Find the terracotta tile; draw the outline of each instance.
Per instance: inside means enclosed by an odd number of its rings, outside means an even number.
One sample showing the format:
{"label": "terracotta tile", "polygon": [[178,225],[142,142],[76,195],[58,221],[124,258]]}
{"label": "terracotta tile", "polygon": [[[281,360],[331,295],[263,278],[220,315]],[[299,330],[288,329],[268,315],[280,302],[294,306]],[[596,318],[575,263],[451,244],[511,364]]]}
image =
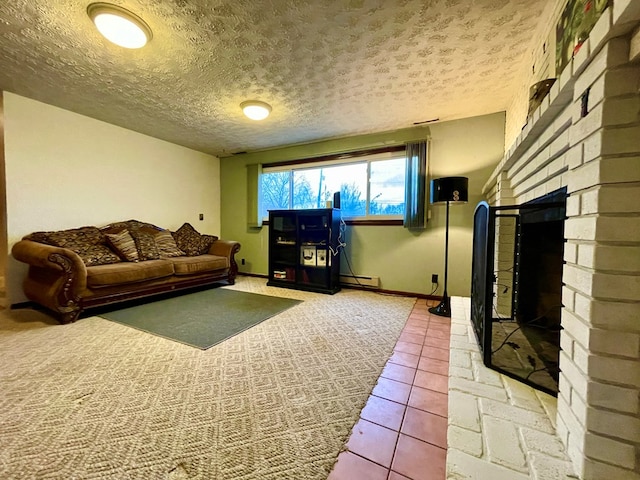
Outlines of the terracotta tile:
{"label": "terracotta tile", "polygon": [[425,388],[442,393],[448,394],[448,377],[446,376],[420,370],[417,370],[416,375],[414,381],[414,386]]}
{"label": "terracotta tile", "polygon": [[415,311],[411,312],[408,318],[408,321],[415,321],[420,322],[424,324],[427,326],[429,322],[429,315],[426,311],[424,312],[420,312],[413,310]]}
{"label": "terracotta tile", "polygon": [[401,333],[400,337],[399,337],[398,341],[403,341],[422,345],[425,337],[425,335],[416,334],[408,333]]}
{"label": "terracotta tile", "polygon": [[449,350],[447,349],[430,346],[424,346],[421,355],[425,357],[434,358],[445,361],[449,362]]}
{"label": "terracotta tile", "polygon": [[390,466],[394,452],[398,434],[397,432],[364,420],[360,419],[353,428],[352,432],[346,445],[348,450],[383,466],[388,467]]}
{"label": "terracotta tile", "polygon": [[401,429],[401,433],[417,438],[442,448],[446,449],[447,445],[447,418],[421,410],[409,407],[406,411]]}
{"label": "terracotta tile", "polygon": [[387,363],[382,372],[381,377],[389,378],[390,379],[409,384],[413,384],[414,376],[415,378],[416,369],[393,363]]}
{"label": "terracotta tile", "polygon": [[408,477],[406,477],[403,475],[401,475],[396,472],[390,471],[389,473],[388,480],[413,480]]}
{"label": "terracotta tile", "polygon": [[427,336],[430,337],[442,338],[449,339],[450,335],[449,331],[445,331],[441,330],[431,327],[429,327],[427,331]]}
{"label": "terracotta tile", "polygon": [[395,402],[372,395],[368,399],[367,403],[361,412],[360,417],[369,421],[396,431],[400,430],[406,406]]}
{"label": "terracotta tile", "polygon": [[446,332],[450,332],[452,326],[448,323],[439,323],[431,321],[430,320],[428,328],[430,329],[442,331]]}
{"label": "terracotta tile", "polygon": [[431,325],[432,324],[438,324],[450,326],[451,322],[449,318],[441,317],[433,315],[431,315],[429,320]]}
{"label": "terracotta tile", "polygon": [[398,341],[394,347],[394,351],[408,353],[419,356],[421,354],[422,346],[414,343],[410,343],[402,341]]}
{"label": "terracotta tile", "polygon": [[448,417],[448,394],[413,386],[410,395],[408,405],[414,408],[433,413],[446,418]]}
{"label": "terracotta tile", "polygon": [[389,358],[388,362],[397,364],[405,366],[412,368],[416,368],[420,359],[419,355],[398,351],[394,351],[390,358]]}
{"label": "terracotta tile", "polygon": [[411,385],[385,378],[379,378],[377,383],[372,392],[373,395],[400,403],[406,405],[411,389]]}
{"label": "terracotta tile", "polygon": [[427,329],[429,325],[429,321],[425,319],[416,318],[414,317],[410,317],[405,324],[405,328],[408,327],[418,327],[423,329],[425,330],[421,333],[425,335]]}
{"label": "terracotta tile", "polygon": [[350,452],[344,451],[338,456],[338,460],[330,474],[327,480],[387,480],[388,470],[385,468]]}
{"label": "terracotta tile", "polygon": [[421,357],[418,365],[418,369],[435,373],[446,376],[448,376],[449,372],[449,363],[444,361],[432,358],[426,357]]}
{"label": "terracotta tile", "polygon": [[443,349],[449,349],[450,345],[450,337],[442,338],[426,336],[423,344],[428,346],[432,346]]}
{"label": "terracotta tile", "polygon": [[402,331],[402,334],[414,334],[423,336],[427,334],[428,324],[422,325],[410,324],[412,325],[405,325],[405,326]]}
{"label": "terracotta tile", "polygon": [[444,480],[446,473],[446,450],[408,436],[400,434],[391,469],[396,472],[408,477],[413,480]]}

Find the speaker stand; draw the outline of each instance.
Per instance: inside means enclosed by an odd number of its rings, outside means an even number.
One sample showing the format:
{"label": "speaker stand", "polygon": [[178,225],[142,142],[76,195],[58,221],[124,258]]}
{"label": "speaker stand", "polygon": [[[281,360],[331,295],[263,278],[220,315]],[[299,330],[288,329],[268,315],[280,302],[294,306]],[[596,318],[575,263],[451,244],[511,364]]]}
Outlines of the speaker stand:
{"label": "speaker stand", "polygon": [[448,272],[448,254],[449,232],[449,202],[447,199],[446,206],[446,218],[445,241],[445,264],[444,287],[444,291],[442,299],[439,305],[429,308],[429,312],[436,315],[447,317],[451,317],[450,300],[447,292]]}
{"label": "speaker stand", "polygon": [[450,299],[446,291],[445,291],[442,298],[441,302],[436,306],[428,309],[430,313],[441,316],[447,317],[451,317]]}

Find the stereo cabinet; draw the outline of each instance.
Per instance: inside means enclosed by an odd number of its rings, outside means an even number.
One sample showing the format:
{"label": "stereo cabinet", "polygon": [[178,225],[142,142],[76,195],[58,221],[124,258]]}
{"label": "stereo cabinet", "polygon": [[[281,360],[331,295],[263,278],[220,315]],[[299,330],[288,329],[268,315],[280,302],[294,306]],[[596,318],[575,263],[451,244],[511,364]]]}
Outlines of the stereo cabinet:
{"label": "stereo cabinet", "polygon": [[340,269],[340,256],[339,247],[341,227],[340,209],[321,209],[289,210],[269,210],[269,272],[267,285],[331,294],[340,291],[339,273]]}

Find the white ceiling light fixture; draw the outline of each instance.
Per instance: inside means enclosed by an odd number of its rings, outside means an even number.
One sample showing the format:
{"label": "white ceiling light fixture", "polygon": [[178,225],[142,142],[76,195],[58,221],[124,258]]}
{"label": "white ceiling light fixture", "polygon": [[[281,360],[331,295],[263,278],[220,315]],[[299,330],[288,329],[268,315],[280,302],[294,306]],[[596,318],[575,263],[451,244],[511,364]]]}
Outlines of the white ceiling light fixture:
{"label": "white ceiling light fixture", "polygon": [[268,117],[271,112],[272,108],[270,105],[264,102],[252,100],[253,101],[246,101],[240,104],[240,106],[247,117],[253,120],[262,120]]}
{"label": "white ceiling light fixture", "polygon": [[106,38],[113,43],[122,47],[132,49],[141,48],[152,39],[152,33],[150,27],[140,18],[134,14],[123,8],[115,5],[104,3],[92,3],[87,8],[87,13],[96,26],[99,32]]}

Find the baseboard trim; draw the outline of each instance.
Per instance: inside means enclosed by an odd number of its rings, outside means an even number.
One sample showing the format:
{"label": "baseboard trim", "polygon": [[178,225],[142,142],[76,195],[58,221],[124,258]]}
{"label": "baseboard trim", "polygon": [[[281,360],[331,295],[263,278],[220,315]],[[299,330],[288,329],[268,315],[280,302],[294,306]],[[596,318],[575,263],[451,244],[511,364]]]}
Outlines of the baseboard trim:
{"label": "baseboard trim", "polygon": [[[373,288],[347,284],[341,284],[342,289],[343,288],[367,291],[380,294],[401,296],[408,297],[414,297],[429,300],[441,301],[442,297],[433,295],[402,291]],[[238,272],[238,276],[244,276],[268,279],[268,275],[244,272]]]}
{"label": "baseboard trim", "polygon": [[11,309],[27,309],[25,308],[33,309],[39,306],[35,302],[29,301],[25,301],[27,302],[21,302],[12,304],[8,307]]}

